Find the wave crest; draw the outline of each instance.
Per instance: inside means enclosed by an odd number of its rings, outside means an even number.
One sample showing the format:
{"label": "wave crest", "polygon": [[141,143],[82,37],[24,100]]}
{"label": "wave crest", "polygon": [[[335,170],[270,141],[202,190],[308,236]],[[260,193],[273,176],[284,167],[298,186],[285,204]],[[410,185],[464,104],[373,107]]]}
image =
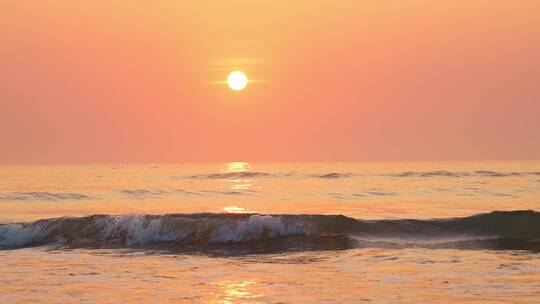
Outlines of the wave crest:
{"label": "wave crest", "polygon": [[240,172],[235,172],[217,173],[205,174],[193,175],[189,177],[191,178],[206,179],[235,179],[250,178],[265,177],[270,175],[270,173],[263,172],[247,171],[244,171]]}
{"label": "wave crest", "polygon": [[31,246],[53,243],[79,247],[128,246],[144,245],[154,243],[174,242],[180,245],[201,245],[213,243],[235,243],[274,238],[292,235],[311,235],[311,231],[305,226],[292,222],[286,222],[279,216],[262,215],[254,214],[249,215],[225,214],[190,214],[186,215],[166,215],[162,216],[146,215],[127,215],[123,216],[95,215],[87,217],[47,219],[29,223],[0,224],[0,248]]}
{"label": "wave crest", "polygon": [[65,192],[67,193],[55,192],[39,192],[14,192],[10,193],[0,194],[0,200],[16,201],[29,200],[59,201],[80,200],[91,200],[96,198],[88,195],[77,193]]}
{"label": "wave crest", "polygon": [[0,224],[0,248],[6,249],[53,244],[71,247],[111,248],[166,248],[180,250],[208,251],[218,247],[225,250],[241,247],[250,251],[256,249],[263,252],[269,252],[277,250],[338,249],[357,247],[400,247],[517,249],[540,250],[540,213],[533,211],[496,211],[494,212],[459,218],[424,220],[403,219],[391,220],[359,220],[339,215],[272,215],[250,214],[215,214],[211,213],[155,215],[96,215],[78,218],[69,217],[39,220],[35,222]]}

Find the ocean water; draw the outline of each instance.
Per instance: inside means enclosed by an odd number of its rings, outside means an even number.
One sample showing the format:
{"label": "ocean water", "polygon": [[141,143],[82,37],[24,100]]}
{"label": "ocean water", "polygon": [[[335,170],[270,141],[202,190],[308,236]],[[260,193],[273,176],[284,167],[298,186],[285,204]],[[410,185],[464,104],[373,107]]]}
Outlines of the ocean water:
{"label": "ocean water", "polygon": [[233,162],[224,164],[171,165],[128,165],[0,167],[0,303],[55,303],[78,302],[121,303],[139,302],[202,303],[440,303],[459,302],[486,303],[540,303],[540,212],[540,162],[328,163],[255,163]]}

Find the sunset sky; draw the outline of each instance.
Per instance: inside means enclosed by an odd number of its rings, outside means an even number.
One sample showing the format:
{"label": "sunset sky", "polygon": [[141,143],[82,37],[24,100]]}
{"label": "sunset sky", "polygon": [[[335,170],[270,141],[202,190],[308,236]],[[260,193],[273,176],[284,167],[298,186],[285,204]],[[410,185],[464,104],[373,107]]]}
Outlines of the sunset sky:
{"label": "sunset sky", "polygon": [[[490,160],[540,159],[540,2],[536,0],[418,1],[359,0],[353,1],[269,1],[81,1],[34,1],[6,0],[0,2],[0,163],[6,164],[261,161]],[[242,91],[232,91],[223,82],[232,70],[242,70],[253,81]]]}

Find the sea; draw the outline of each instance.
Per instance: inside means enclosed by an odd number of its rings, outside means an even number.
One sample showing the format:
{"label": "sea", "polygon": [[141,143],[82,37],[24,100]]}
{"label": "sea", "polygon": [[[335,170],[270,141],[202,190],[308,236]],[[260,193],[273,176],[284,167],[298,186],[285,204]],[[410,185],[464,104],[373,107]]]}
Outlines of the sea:
{"label": "sea", "polygon": [[267,163],[238,162],[203,164],[16,166],[0,166],[0,303],[461,303],[540,303],[540,162],[495,162]]}

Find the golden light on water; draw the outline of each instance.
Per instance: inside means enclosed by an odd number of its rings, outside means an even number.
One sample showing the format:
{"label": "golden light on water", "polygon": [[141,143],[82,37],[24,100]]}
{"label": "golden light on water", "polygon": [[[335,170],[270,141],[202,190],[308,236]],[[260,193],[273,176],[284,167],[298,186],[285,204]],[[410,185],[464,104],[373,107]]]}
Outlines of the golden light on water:
{"label": "golden light on water", "polygon": [[226,213],[253,213],[255,212],[246,209],[242,207],[234,206],[227,206],[222,208]]}
{"label": "golden light on water", "polygon": [[222,170],[222,172],[230,173],[237,172],[246,172],[250,170],[250,167],[248,162],[229,162],[228,164],[227,162]]}
{"label": "golden light on water", "polygon": [[[221,171],[224,173],[231,175],[231,178],[225,179],[224,182],[226,183],[225,187],[233,191],[248,191],[252,188],[251,179],[247,178],[242,178],[242,173],[250,173],[250,166],[248,162],[230,162],[225,164]],[[255,213],[255,211],[246,209],[235,205],[231,205],[223,207],[222,206],[222,210],[227,213]]]}
{"label": "golden light on water", "polygon": [[224,299],[217,303],[228,303],[252,302],[256,299],[262,297],[262,294],[253,293],[250,289],[251,289],[252,285],[256,284],[256,280],[244,281],[224,281],[219,284],[222,287]]}
{"label": "golden light on water", "polygon": [[225,173],[233,173],[233,175],[231,178],[226,180],[228,184],[228,188],[231,190],[249,190],[252,186],[251,179],[247,178],[243,178],[234,173],[241,173],[250,171],[250,166],[248,162],[230,162],[225,164],[224,168],[221,171]]}
{"label": "golden light on water", "polygon": [[249,179],[233,179],[235,180],[230,180],[229,190],[248,190],[252,188],[251,180]]}

